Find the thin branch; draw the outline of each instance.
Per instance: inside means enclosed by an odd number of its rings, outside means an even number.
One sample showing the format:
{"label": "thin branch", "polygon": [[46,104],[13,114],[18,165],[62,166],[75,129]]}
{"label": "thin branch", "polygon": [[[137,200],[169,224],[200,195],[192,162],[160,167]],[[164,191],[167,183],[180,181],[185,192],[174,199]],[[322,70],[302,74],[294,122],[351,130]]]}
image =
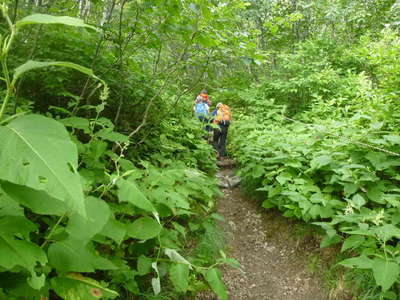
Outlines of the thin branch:
{"label": "thin branch", "polygon": [[17,17],[18,12],[19,0],[15,0],[14,9],[12,19],[12,23],[15,23],[15,21]]}
{"label": "thin branch", "polygon": [[161,56],[162,49],[162,45],[161,42],[157,53],[157,57],[154,65],[153,72],[153,77],[157,72],[158,64],[159,64]]}
{"label": "thin branch", "polygon": [[[28,56],[28,60],[30,60],[34,58],[34,54],[36,53],[39,37],[42,31],[43,25],[39,25],[39,26],[35,34],[33,47],[31,47],[30,52]],[[20,88],[23,82],[25,77],[22,77],[18,82],[16,87],[15,90],[15,98],[14,103],[13,114],[15,114],[17,109],[19,97],[19,94]]]}
{"label": "thin branch", "polygon": [[159,96],[164,89],[167,84],[168,81],[166,79],[164,83],[158,91],[150,100],[145,110],[144,116],[140,125],[128,135],[128,138],[130,138],[134,135],[146,124],[149,111],[152,104],[156,97],[157,98]]}
{"label": "thin branch", "polygon": [[[102,33],[96,47],[95,53],[92,60],[91,69],[93,69],[97,60],[98,57],[105,38],[105,33],[104,28],[102,32]],[[80,101],[83,97],[88,89],[91,78],[92,77],[88,76],[85,82],[85,83],[78,100],[72,112],[72,116],[74,116],[77,112],[79,108],[80,102]],[[111,7],[108,15],[107,18],[103,24],[103,28],[104,24],[108,24],[110,22],[114,8],[115,8],[116,0],[112,0]]]}
{"label": "thin branch", "polygon": [[[121,6],[119,18],[119,39],[118,37],[119,45],[119,69],[122,74],[123,72],[123,54],[124,56],[123,48],[122,31],[123,15],[123,11],[126,1],[127,0],[123,0],[121,4]],[[121,108],[123,103],[123,94],[120,94],[119,101],[119,103],[116,115],[114,119],[114,123],[115,125],[118,120],[120,115]],[[123,83],[121,80],[121,91],[123,88]]]}

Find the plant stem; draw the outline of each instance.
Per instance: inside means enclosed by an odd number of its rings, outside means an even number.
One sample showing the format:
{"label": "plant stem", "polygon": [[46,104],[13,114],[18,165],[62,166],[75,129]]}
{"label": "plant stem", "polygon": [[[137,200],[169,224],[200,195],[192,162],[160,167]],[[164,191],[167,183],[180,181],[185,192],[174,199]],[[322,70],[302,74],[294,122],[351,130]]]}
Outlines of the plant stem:
{"label": "plant stem", "polygon": [[4,112],[11,95],[13,91],[14,83],[10,80],[10,76],[7,64],[7,58],[9,50],[14,39],[16,34],[16,27],[11,21],[8,15],[6,6],[4,4],[1,10],[4,18],[5,18],[8,25],[11,33],[8,37],[4,39],[2,49],[0,56],[0,62],[3,70],[4,80],[6,83],[7,90],[0,110],[0,120],[2,119]]}
{"label": "plant stem", "polygon": [[67,214],[68,213],[64,213],[58,220],[52,228],[50,232],[43,243],[40,247],[43,248],[44,248],[44,247],[48,242],[52,236],[54,234],[55,230]]}
{"label": "plant stem", "polygon": [[0,121],[2,118],[9,99],[11,95],[12,91],[12,87],[10,81],[7,65],[5,61],[5,57],[1,57],[1,62],[2,68],[6,83],[7,88],[5,97],[4,97],[2,105],[0,111]]}

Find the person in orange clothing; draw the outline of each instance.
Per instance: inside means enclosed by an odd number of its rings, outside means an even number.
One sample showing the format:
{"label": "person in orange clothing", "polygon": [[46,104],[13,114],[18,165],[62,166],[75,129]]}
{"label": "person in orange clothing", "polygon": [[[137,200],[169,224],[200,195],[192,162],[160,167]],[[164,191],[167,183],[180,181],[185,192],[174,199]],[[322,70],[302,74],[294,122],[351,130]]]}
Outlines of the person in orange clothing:
{"label": "person in orange clothing", "polygon": [[231,110],[229,106],[222,103],[217,103],[216,108],[212,114],[214,117],[213,123],[219,126],[214,130],[213,135],[213,147],[217,150],[218,154],[218,159],[222,159],[227,156],[226,147],[226,143],[228,132],[228,130],[232,120],[232,115]]}

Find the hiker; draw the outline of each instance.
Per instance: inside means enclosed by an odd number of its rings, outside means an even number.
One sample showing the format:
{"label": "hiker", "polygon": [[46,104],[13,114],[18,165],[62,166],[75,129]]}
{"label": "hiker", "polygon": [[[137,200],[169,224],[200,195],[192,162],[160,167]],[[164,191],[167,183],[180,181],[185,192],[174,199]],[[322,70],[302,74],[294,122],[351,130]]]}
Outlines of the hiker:
{"label": "hiker", "polygon": [[211,107],[212,103],[209,98],[208,91],[206,89],[202,89],[204,90],[201,90],[200,94],[198,95],[202,97],[209,107]]}
{"label": "hiker", "polygon": [[[202,122],[208,124],[210,119],[209,118],[210,113],[209,112],[209,106],[205,98],[199,95],[197,97],[195,101],[194,110],[195,116]],[[205,130],[209,132],[211,129],[209,125],[205,125]]]}
{"label": "hiker", "polygon": [[214,148],[218,151],[218,158],[221,159],[227,156],[226,149],[226,144],[228,129],[232,119],[232,115],[229,106],[221,103],[216,104],[216,110],[213,111],[213,115],[215,116],[213,123],[219,126],[214,130],[213,143]]}

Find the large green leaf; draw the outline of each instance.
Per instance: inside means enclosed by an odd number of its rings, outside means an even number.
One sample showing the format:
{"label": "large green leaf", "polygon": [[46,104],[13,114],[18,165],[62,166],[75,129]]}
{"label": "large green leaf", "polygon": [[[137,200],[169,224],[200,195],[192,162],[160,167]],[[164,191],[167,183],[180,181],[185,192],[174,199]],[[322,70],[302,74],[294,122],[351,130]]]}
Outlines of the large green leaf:
{"label": "large green leaf", "polygon": [[137,268],[139,275],[145,275],[151,272],[152,268],[152,259],[143,255],[141,255],[137,260]]}
{"label": "large green leaf", "polygon": [[61,61],[47,62],[42,62],[29,60],[25,63],[21,65],[16,68],[13,76],[13,80],[14,82],[24,73],[34,69],[43,68],[53,66],[55,66],[71,68],[98,79],[93,73],[94,72],[90,69],[74,63]]}
{"label": "large green leaf", "polygon": [[38,214],[55,215],[62,215],[69,210],[67,204],[61,200],[52,197],[43,190],[37,190],[24,186],[5,181],[0,180],[0,184],[9,197],[10,198],[18,202],[22,205],[29,208],[34,212]]}
{"label": "large green leaf", "polygon": [[374,167],[378,170],[382,170],[391,166],[399,166],[400,162],[396,159],[390,159],[387,154],[379,152],[373,152],[371,151],[364,157],[369,160]]}
{"label": "large green leaf", "polygon": [[332,161],[332,157],[328,155],[324,155],[320,156],[314,157],[310,163],[311,168],[314,169],[321,168],[331,163]]}
{"label": "large green leaf", "polygon": [[68,225],[66,229],[70,236],[76,239],[87,240],[91,239],[94,235],[100,232],[107,223],[110,217],[111,213],[108,205],[105,201],[98,199],[94,197],[88,197],[86,200],[86,207],[87,217],[83,217],[82,215],[76,213],[71,216],[69,220]]}
{"label": "large green leaf", "polygon": [[0,161],[2,165],[0,169],[0,180],[31,188],[39,191],[43,191],[52,197],[67,203],[70,209],[79,213],[85,216],[85,209],[83,193],[79,174],[77,171],[78,164],[77,160],[78,156],[76,146],[70,139],[65,127],[55,120],[38,115],[25,115],[14,120],[6,126],[0,126]]}
{"label": "large green leaf", "polygon": [[161,225],[156,221],[152,218],[147,216],[146,217],[142,217],[136,220],[131,224],[130,223],[127,227],[127,235],[131,237],[143,240],[147,240],[155,237],[160,233],[161,229]]}
{"label": "large green leaf", "polygon": [[84,133],[90,133],[90,124],[89,119],[84,118],[80,117],[69,117],[58,121],[65,125],[64,126],[83,130]]}
{"label": "large green leaf", "polygon": [[47,259],[46,255],[42,249],[36,245],[27,241],[14,238],[15,237],[4,235],[0,235],[0,267],[10,270],[16,266],[20,266],[26,269],[30,272],[31,276],[32,277],[28,279],[28,283],[35,289],[40,289],[44,285],[44,281],[45,277],[43,274],[38,277],[34,269],[39,262],[42,266],[47,263]]}
{"label": "large green leaf", "polygon": [[108,260],[98,255],[93,248],[91,244],[87,244],[87,242],[70,238],[69,239],[51,244],[48,251],[49,260],[51,265],[60,271],[73,272],[93,272],[96,270],[109,270],[116,269],[116,266]]}
{"label": "large green leaf", "polygon": [[[0,286],[5,290],[7,294],[2,294],[0,288],[0,299],[4,300],[29,299],[40,299],[40,297],[48,297],[48,293],[45,289],[41,289],[41,291],[37,289],[33,289],[29,283],[29,278],[27,278],[27,274],[24,272],[15,273],[13,272],[0,272]],[[16,297],[18,298],[13,298],[12,296]],[[38,277],[43,278],[44,277]]]}
{"label": "large green leaf", "polygon": [[23,236],[24,238],[28,239],[29,237],[29,233],[37,229],[37,225],[32,222],[26,218],[22,216],[2,216],[4,217],[0,217],[0,236],[3,235],[15,235],[19,234]]}
{"label": "large green leaf", "polygon": [[400,144],[400,136],[396,135],[386,135],[385,134],[384,139],[389,141],[394,144]]}
{"label": "large green leaf", "polygon": [[113,129],[111,128],[104,128],[96,132],[95,136],[108,141],[115,142],[124,143],[129,141],[129,137],[126,135],[113,131]]}
{"label": "large green leaf", "polygon": [[72,26],[81,27],[85,27],[97,30],[96,28],[92,26],[85,23],[84,22],[84,21],[80,19],[67,16],[55,16],[44,14],[33,14],[25,17],[20,20],[16,23],[16,26],[19,27],[26,25],[33,24],[62,24]]}
{"label": "large green leaf", "polygon": [[108,221],[106,225],[105,225],[100,233],[101,234],[112,239],[118,244],[119,244],[123,241],[126,234],[126,225],[114,219],[114,217],[110,217]]}
{"label": "large green leaf", "polygon": [[355,208],[360,209],[366,202],[364,198],[359,194],[355,194],[352,198],[352,202]]}
{"label": "large green leaf", "polygon": [[19,204],[7,195],[0,189],[0,216],[24,216],[24,213],[23,208],[19,206]]}
{"label": "large green leaf", "polygon": [[202,34],[198,34],[194,40],[202,46],[207,47],[205,48],[210,48],[214,47],[218,45],[218,43],[214,37],[208,35]]}
{"label": "large green leaf", "polygon": [[170,268],[169,269],[169,273],[170,279],[174,286],[176,291],[185,293],[187,291],[188,287],[189,270],[189,266],[186,264],[175,263],[177,264],[172,264]]}
{"label": "large green leaf", "polygon": [[400,229],[392,224],[384,224],[384,225],[374,228],[371,231],[376,234],[376,236],[380,239],[385,242],[393,238],[393,237],[400,238]]}
{"label": "large green leaf", "polygon": [[396,281],[399,275],[400,270],[399,266],[396,262],[392,261],[385,260],[381,258],[374,258],[372,266],[373,274],[377,284],[381,286],[383,290],[384,291],[388,290]]}
{"label": "large green leaf", "polygon": [[218,269],[214,268],[211,268],[205,272],[204,276],[206,280],[209,284],[214,292],[223,300],[227,300],[228,298],[226,288],[222,280],[221,279],[221,273]]}
{"label": "large green leaf", "polygon": [[190,204],[187,199],[189,198],[187,197],[185,197],[178,193],[173,191],[170,191],[166,193],[171,202],[173,203],[175,207],[179,208],[188,209],[189,211],[190,207]]}
{"label": "large green leaf", "polygon": [[361,235],[351,235],[351,236],[347,238],[344,242],[342,246],[341,251],[344,251],[351,248],[355,248],[359,246],[365,241],[365,237]]}
{"label": "large green leaf", "polygon": [[51,280],[52,287],[57,294],[59,296],[67,300],[86,300],[109,299],[113,299],[118,296],[118,293],[112,290],[108,289],[104,287],[98,282],[92,278],[86,277],[78,273],[70,273],[62,277],[56,277]]}
{"label": "large green leaf", "polygon": [[373,262],[371,259],[364,255],[362,255],[358,257],[349,258],[339,262],[339,264],[345,266],[345,267],[354,268],[354,267],[362,269],[371,269],[373,264]]}
{"label": "large green leaf", "polygon": [[152,212],[156,211],[153,205],[139,189],[135,183],[131,181],[123,179],[119,179],[117,183],[119,189],[118,192],[118,197],[120,202],[129,202],[138,207],[142,209],[147,211]]}

